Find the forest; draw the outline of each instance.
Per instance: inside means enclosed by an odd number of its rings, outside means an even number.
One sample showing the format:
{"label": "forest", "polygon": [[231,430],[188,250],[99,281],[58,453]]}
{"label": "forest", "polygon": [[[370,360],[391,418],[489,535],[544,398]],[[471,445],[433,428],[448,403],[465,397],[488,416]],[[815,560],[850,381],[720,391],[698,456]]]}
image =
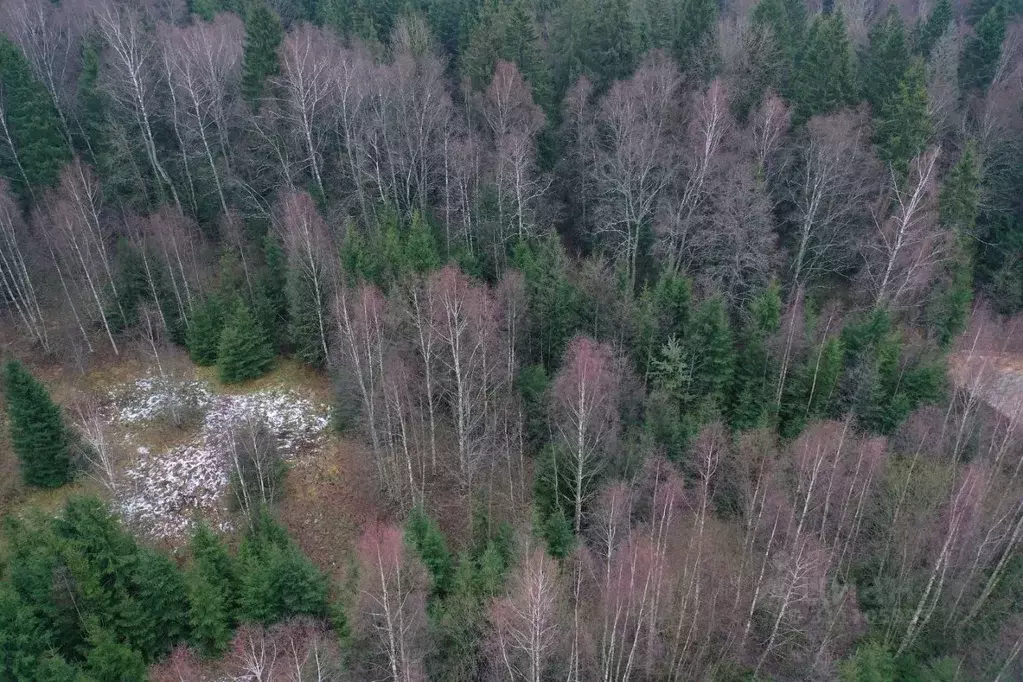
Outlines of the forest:
{"label": "forest", "polygon": [[1023,286],[1023,7],[1020,0],[99,0],[0,0],[0,682],[394,681],[672,681],[1009,682],[1023,679]]}

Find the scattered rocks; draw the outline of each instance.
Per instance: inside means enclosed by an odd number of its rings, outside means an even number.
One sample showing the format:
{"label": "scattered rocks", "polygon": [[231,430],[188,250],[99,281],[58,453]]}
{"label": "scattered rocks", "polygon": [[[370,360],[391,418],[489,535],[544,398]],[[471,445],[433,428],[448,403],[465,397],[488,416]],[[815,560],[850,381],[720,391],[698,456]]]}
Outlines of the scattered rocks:
{"label": "scattered rocks", "polygon": [[123,425],[143,426],[148,422],[164,419],[166,412],[176,406],[191,405],[206,412],[194,441],[161,452],[142,446],[135,448],[138,460],[124,473],[118,497],[123,516],[157,538],[170,538],[184,535],[195,517],[200,515],[219,527],[224,524],[229,476],[226,435],[231,426],[243,419],[254,417],[262,419],[277,437],[280,450],[285,459],[296,459],[305,448],[316,447],[329,422],[328,408],[282,386],[242,395],[222,395],[213,393],[205,382],[178,382],[147,378],[113,392],[114,403],[109,416]]}

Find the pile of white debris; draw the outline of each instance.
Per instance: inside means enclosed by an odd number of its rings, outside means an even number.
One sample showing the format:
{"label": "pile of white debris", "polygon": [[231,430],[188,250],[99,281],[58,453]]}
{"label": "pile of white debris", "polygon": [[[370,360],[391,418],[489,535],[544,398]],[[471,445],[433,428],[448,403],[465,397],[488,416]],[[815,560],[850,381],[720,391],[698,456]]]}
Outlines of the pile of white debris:
{"label": "pile of white debris", "polygon": [[[136,453],[135,461],[124,473],[118,487],[119,504],[124,518],[158,539],[177,537],[187,532],[194,517],[199,516],[225,527],[226,494],[229,482],[229,469],[226,436],[232,426],[244,420],[255,418],[263,420],[278,440],[279,449],[285,459],[293,460],[309,448],[316,448],[329,421],[328,408],[291,389],[281,386],[241,395],[215,394],[205,382],[146,377],[111,392],[110,420],[130,428],[124,437]],[[201,424],[194,439],[161,452],[133,444],[132,430],[166,417],[170,410],[196,410],[201,414]]]}

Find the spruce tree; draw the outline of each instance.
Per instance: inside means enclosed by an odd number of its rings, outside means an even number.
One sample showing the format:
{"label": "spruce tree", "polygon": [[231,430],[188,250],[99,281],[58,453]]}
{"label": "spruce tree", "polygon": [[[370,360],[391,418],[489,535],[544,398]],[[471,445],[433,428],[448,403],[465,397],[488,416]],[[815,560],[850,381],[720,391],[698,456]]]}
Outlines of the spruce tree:
{"label": "spruce tree", "polygon": [[219,345],[224,326],[224,317],[223,304],[218,295],[214,292],[196,308],[187,331],[187,347],[192,361],[201,366],[211,366],[216,364]]}
{"label": "spruce tree", "polygon": [[877,127],[876,139],[880,158],[889,164],[899,177],[906,178],[911,160],[923,152],[932,133],[928,111],[929,103],[924,65],[921,59],[917,58],[912,62],[898,86],[898,91],[885,101]]}
{"label": "spruce tree", "polygon": [[59,407],[54,403],[43,385],[35,379],[21,363],[15,360],[9,360],[4,367],[4,391],[7,407],[11,441],[14,451],[19,458],[23,481],[29,485],[43,487],[58,487],[70,481],[73,475],[67,428],[64,423]]}
{"label": "spruce tree", "polygon": [[772,374],[766,344],[768,337],[779,329],[781,312],[780,290],[775,282],[754,299],[750,306],[749,317],[740,337],[741,347],[737,354],[729,412],[732,428],[742,430],[766,425],[768,410],[773,393],[769,378]]}
{"label": "spruce tree", "polygon": [[239,551],[240,579],[240,608],[243,619],[269,625],[297,615],[321,617],[327,613],[327,594],[326,583],[318,570],[290,539],[284,529],[264,510],[257,515],[252,528],[245,538]]}
{"label": "spruce tree", "polygon": [[217,366],[220,379],[226,383],[236,383],[261,376],[267,372],[273,363],[275,355],[273,348],[262,329],[245,304],[239,301],[230,315],[225,321],[217,351]]}
{"label": "spruce tree", "polygon": [[204,656],[215,657],[221,654],[226,648],[231,638],[231,621],[228,608],[223,594],[198,571],[194,569],[187,574],[188,618],[191,635],[190,641]]}
{"label": "spruce tree", "polygon": [[916,45],[916,52],[926,60],[940,38],[949,30],[954,19],[954,15],[951,0],[938,0],[930,12],[925,23],[920,27]]}
{"label": "spruce tree", "polygon": [[5,581],[0,584],[0,679],[17,681],[26,680],[33,680],[39,661],[51,646],[48,633],[29,604],[24,601],[10,583]]}
{"label": "spruce tree", "polygon": [[107,109],[107,103],[99,84],[100,70],[100,56],[103,47],[102,41],[98,36],[90,34],[83,41],[82,68],[78,80],[77,100],[76,104],[78,125],[75,137],[75,148],[86,155],[104,178],[108,169],[108,146],[106,142],[105,118]]}
{"label": "spruce tree", "polygon": [[451,555],[448,550],[444,536],[436,522],[428,516],[421,506],[416,506],[410,513],[405,525],[405,540],[416,552],[432,576],[432,597],[436,599],[443,598],[450,588],[454,568]]}
{"label": "spruce tree", "polygon": [[672,47],[679,62],[684,65],[690,62],[699,52],[713,31],[718,13],[718,3],[714,0],[683,0],[677,11],[677,28]]}
{"label": "spruce tree", "polygon": [[289,326],[287,284],[287,260],[279,241],[274,235],[269,233],[264,237],[264,251],[265,267],[256,284],[254,310],[262,327],[266,330],[274,347],[279,350],[286,344]]}
{"label": "spruce tree", "polygon": [[869,46],[861,63],[862,84],[864,96],[871,105],[875,114],[881,111],[882,106],[897,92],[909,63],[909,55],[903,22],[898,9],[895,5],[890,5],[887,14],[871,28]]}
{"label": "spruce tree", "polygon": [[246,19],[246,28],[242,82],[241,87],[243,96],[254,108],[258,109],[260,99],[264,91],[266,79],[276,75],[279,71],[279,67],[277,51],[283,39],[283,32],[279,17],[263,0],[253,0]]}
{"label": "spruce tree", "polygon": [[761,0],[751,11],[751,21],[755,24],[769,27],[779,59],[783,65],[783,75],[786,81],[791,74],[799,54],[803,47],[807,29],[806,3],[802,0]]}
{"label": "spruce tree", "polygon": [[584,61],[598,91],[605,91],[614,81],[626,79],[634,71],[639,59],[639,44],[637,30],[632,17],[630,0],[597,0],[596,10],[590,30],[589,40]]}
{"label": "spruce tree", "polygon": [[958,73],[960,87],[964,92],[977,91],[982,94],[991,83],[1001,56],[1002,47],[1006,34],[1006,15],[1003,3],[999,0],[983,17],[976,26],[973,34],[968,37],[961,55]]}
{"label": "spruce tree", "polygon": [[92,679],[114,682],[145,682],[147,678],[146,665],[140,653],[119,642],[109,631],[97,628],[91,637],[92,648],[86,659],[86,669]]}
{"label": "spruce tree", "polygon": [[520,242],[513,251],[513,263],[523,274],[525,279],[528,314],[527,348],[531,359],[542,364],[552,373],[576,327],[577,321],[578,293],[568,280],[567,257],[557,235],[551,235],[541,241],[535,242]]}
{"label": "spruce tree", "polygon": [[946,266],[947,280],[942,289],[933,324],[938,336],[939,343],[946,346],[964,330],[973,298],[972,284],[975,253],[974,238],[979,201],[979,169],[971,146],[967,145],[959,159],[950,171],[941,191],[939,202],[941,225],[952,232],[955,241],[953,255]]}
{"label": "spruce tree", "polygon": [[848,38],[841,12],[819,15],[809,30],[805,48],[797,61],[791,87],[791,96],[795,104],[794,120],[798,123],[804,122],[813,116],[830,112],[855,101],[857,89],[855,72]]}
{"label": "spruce tree", "polygon": [[[17,191],[24,197],[32,196],[34,188],[53,184],[64,164],[70,160],[70,151],[63,135],[59,115],[50,94],[34,75],[28,62],[18,48],[5,36],[0,35],[0,92],[4,98],[6,121],[17,155],[17,161],[0,156],[0,168],[5,176],[14,180]],[[2,153],[6,155],[8,151],[5,144]]]}

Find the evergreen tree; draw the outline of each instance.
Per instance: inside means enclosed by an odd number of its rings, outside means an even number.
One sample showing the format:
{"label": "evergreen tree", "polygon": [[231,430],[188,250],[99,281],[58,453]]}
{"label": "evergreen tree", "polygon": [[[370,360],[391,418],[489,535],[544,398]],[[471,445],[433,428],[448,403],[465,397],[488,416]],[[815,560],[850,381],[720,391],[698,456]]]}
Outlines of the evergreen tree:
{"label": "evergreen tree", "polygon": [[555,369],[576,327],[578,295],[568,280],[566,256],[557,235],[552,235],[539,242],[520,242],[513,250],[513,263],[523,273],[526,285],[529,333],[527,339],[529,357],[547,368],[549,373]]}
{"label": "evergreen tree", "polygon": [[843,348],[839,338],[830,338],[809,354],[803,363],[794,372],[787,384],[780,411],[779,432],[784,438],[796,438],[810,421],[835,416],[839,383],[843,369]]}
{"label": "evergreen tree", "polygon": [[403,255],[405,273],[427,273],[440,267],[442,263],[433,231],[419,210],[413,212],[411,224],[406,235],[403,247]]}
{"label": "evergreen tree", "polygon": [[267,332],[274,347],[279,350],[285,345],[288,336],[289,320],[287,286],[287,260],[279,241],[273,234],[267,233],[264,239],[264,249],[265,267],[257,282],[256,287],[254,308],[261,325]]}
{"label": "evergreen tree", "polygon": [[253,0],[246,19],[246,28],[242,82],[241,86],[244,97],[253,107],[258,109],[260,99],[264,91],[266,79],[276,75],[279,70],[277,51],[283,39],[283,32],[279,17],[263,0]]}
{"label": "evergreen tree", "polygon": [[898,86],[898,91],[888,98],[881,110],[881,115],[877,127],[876,140],[879,147],[879,155],[902,179],[907,176],[911,160],[923,152],[932,133],[928,111],[929,103],[924,65],[918,57],[910,64]]}
{"label": "evergreen tree", "polygon": [[214,293],[208,296],[195,310],[187,332],[187,345],[192,361],[201,366],[211,366],[216,364],[219,345],[224,326],[224,315],[223,304],[218,295]]}
{"label": "evergreen tree", "polygon": [[731,332],[724,304],[719,298],[712,298],[703,302],[693,318],[690,333],[686,343],[692,369],[689,392],[693,396],[712,405],[716,408],[720,408],[727,393],[734,371],[734,351]]}
{"label": "evergreen tree", "polygon": [[34,378],[22,364],[14,359],[4,365],[4,393],[6,401],[12,447],[20,462],[23,481],[29,485],[43,487],[58,487],[70,481],[73,475],[69,446],[68,432],[58,406],[54,404],[44,386]]}
{"label": "evergreen tree", "polygon": [[538,529],[538,535],[545,541],[549,555],[558,559],[563,559],[569,555],[577,542],[573,530],[572,524],[560,506],[547,516]]}
{"label": "evergreen tree", "polygon": [[135,559],[136,565],[131,577],[129,592],[142,611],[142,617],[130,640],[133,649],[140,652],[146,661],[153,661],[166,654],[178,642],[186,638],[188,634],[188,613],[187,602],[182,596],[187,594],[184,578],[177,567],[167,556],[147,548],[139,548]]}
{"label": "evergreen tree", "polygon": [[953,8],[950,0],[937,0],[930,12],[925,23],[919,27],[919,32],[915,50],[926,60],[939,39],[948,31],[954,20]]}
{"label": "evergreen tree", "polygon": [[714,0],[683,0],[677,8],[677,28],[672,47],[680,64],[687,65],[699,52],[713,32],[718,12],[718,3]]}
{"label": "evergreen tree", "polygon": [[194,572],[213,587],[223,601],[228,614],[233,619],[237,608],[238,580],[237,570],[225,544],[205,523],[200,523],[196,527],[190,539],[190,548]]}
{"label": "evergreen tree", "polygon": [[205,656],[212,657],[220,655],[226,648],[231,638],[231,621],[228,606],[225,602],[225,597],[200,571],[193,568],[187,575],[188,618],[191,634],[190,642]]}
{"label": "evergreen tree", "polygon": [[100,69],[101,39],[90,33],[83,42],[82,65],[78,81],[76,109],[78,126],[75,138],[76,150],[88,156],[103,178],[107,176],[108,163],[105,120],[107,109],[107,103],[99,84]]}
{"label": "evergreen tree", "polygon": [[322,618],[327,612],[327,589],[323,577],[309,559],[296,547],[283,528],[272,519],[267,511],[263,510],[257,516],[239,551],[240,579],[240,594],[239,605],[243,619],[270,625],[300,614]]}
{"label": "evergreen tree", "polygon": [[840,12],[819,15],[810,28],[804,49],[797,61],[791,87],[791,95],[795,105],[794,118],[796,122],[804,122],[815,115],[827,113],[855,101],[857,88],[852,56],[843,18]]}
{"label": "evergreen tree", "polygon": [[0,583],[0,680],[9,680],[19,682],[33,680],[38,664],[50,645],[49,636],[36,616],[29,604],[25,603],[9,583]]}
{"label": "evergreen tree", "polygon": [[882,107],[898,90],[904,74],[909,64],[909,55],[903,22],[898,8],[894,5],[890,5],[885,16],[873,26],[870,32],[870,42],[862,61],[861,68],[863,93],[875,113],[880,112]]}
{"label": "evergreen tree", "polygon": [[146,666],[140,653],[119,642],[110,632],[98,628],[91,637],[92,648],[86,660],[86,668],[93,679],[108,682],[145,682],[147,678]]}
{"label": "evergreen tree", "polygon": [[233,311],[225,321],[217,351],[217,365],[220,378],[224,383],[236,383],[261,376],[268,371],[273,363],[275,355],[272,347],[265,334],[247,307],[240,301],[235,304]]}
{"label": "evergreen tree", "polygon": [[786,84],[804,44],[807,27],[806,5],[803,0],[760,0],[751,12],[752,23],[770,28],[779,57],[784,65],[783,70]]}
{"label": "evergreen tree", "polygon": [[654,287],[645,287],[639,298],[639,304],[636,308],[637,319],[636,323],[637,337],[634,345],[638,372],[648,380],[652,367],[652,363],[670,338],[684,339],[691,311],[692,296],[690,282],[685,278],[666,272],[658,280]]}
{"label": "evergreen tree", "polygon": [[454,568],[451,555],[448,550],[444,536],[436,522],[427,515],[421,506],[412,508],[405,525],[405,540],[418,554],[423,563],[430,572],[432,580],[432,598],[437,599],[443,598],[450,589]]}
{"label": "evergreen tree", "polygon": [[498,1],[484,2],[470,32],[467,46],[462,56],[461,71],[478,90],[485,90],[490,82],[499,59],[514,63],[533,90],[534,101],[546,109],[554,104],[551,87],[551,78],[530,8],[526,0],[511,0],[510,2]]}
{"label": "evergreen tree", "polygon": [[943,287],[933,322],[940,344],[947,347],[965,328],[973,298],[972,282],[973,278],[973,262],[975,257],[974,238],[978,209],[980,177],[972,146],[967,145],[956,164],[952,167],[944,184],[939,198],[940,218],[942,226],[951,231],[955,240],[953,255],[947,266],[947,280]]}
{"label": "evergreen tree", "polygon": [[769,378],[772,374],[770,360],[766,347],[767,338],[779,329],[781,313],[780,291],[777,283],[773,283],[751,303],[749,317],[741,336],[741,348],[738,352],[734,375],[730,409],[730,422],[733,429],[740,430],[765,426],[773,393]]}
{"label": "evergreen tree", "polygon": [[590,31],[590,42],[587,48],[584,61],[598,91],[605,91],[614,81],[626,79],[635,70],[639,57],[639,45],[637,29],[632,16],[630,0],[597,0],[597,5]]}
{"label": "evergreen tree", "polygon": [[64,138],[57,109],[49,93],[34,75],[28,62],[17,47],[5,36],[0,35],[0,94],[4,99],[3,105],[6,121],[17,155],[17,161],[6,156],[9,151],[6,144],[0,153],[0,170],[4,176],[13,180],[15,188],[25,199],[33,194],[33,188],[51,185],[56,179],[59,171],[70,158],[70,151]]}
{"label": "evergreen tree", "polygon": [[859,647],[853,656],[842,663],[840,667],[840,678],[842,682],[886,682],[896,679],[896,667],[891,653],[881,644],[871,642]]}
{"label": "evergreen tree", "polygon": [[958,71],[960,88],[965,92],[976,91],[983,93],[988,88],[995,74],[1001,55],[1002,47],[1006,34],[1006,12],[1003,4],[1000,0],[983,17],[975,27],[973,34],[968,36],[962,52]]}

